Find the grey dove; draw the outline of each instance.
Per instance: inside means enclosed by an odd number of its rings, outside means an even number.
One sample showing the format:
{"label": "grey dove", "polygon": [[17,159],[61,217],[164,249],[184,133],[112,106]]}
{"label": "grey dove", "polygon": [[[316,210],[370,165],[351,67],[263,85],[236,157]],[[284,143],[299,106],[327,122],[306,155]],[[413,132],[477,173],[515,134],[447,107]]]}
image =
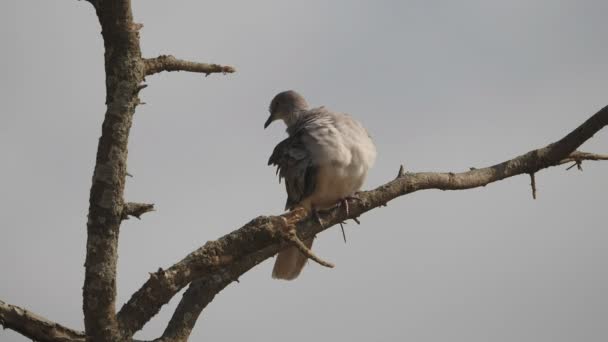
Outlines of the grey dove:
{"label": "grey dove", "polygon": [[[287,127],[288,136],[275,147],[268,164],[276,165],[280,180],[284,178],[287,194],[286,211],[301,206],[314,215],[320,210],[330,208],[343,202],[352,197],[361,187],[376,158],[376,148],[370,136],[362,124],[347,114],[330,111],[324,107],[310,109],[305,99],[295,91],[289,90],[277,94],[270,103],[270,115],[263,128],[267,128],[274,120],[283,120]],[[289,247],[278,253],[271,276],[277,279],[291,280],[298,277],[308,258],[295,247]],[[314,239],[303,241],[307,247],[311,248]]]}

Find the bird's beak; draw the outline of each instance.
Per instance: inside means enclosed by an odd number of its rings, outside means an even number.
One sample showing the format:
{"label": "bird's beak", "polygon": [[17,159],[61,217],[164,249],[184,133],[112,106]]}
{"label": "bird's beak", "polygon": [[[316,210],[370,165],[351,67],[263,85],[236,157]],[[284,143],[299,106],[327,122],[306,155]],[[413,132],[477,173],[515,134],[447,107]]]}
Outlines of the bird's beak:
{"label": "bird's beak", "polygon": [[272,114],[271,114],[267,120],[264,125],[264,129],[266,129],[275,119]]}

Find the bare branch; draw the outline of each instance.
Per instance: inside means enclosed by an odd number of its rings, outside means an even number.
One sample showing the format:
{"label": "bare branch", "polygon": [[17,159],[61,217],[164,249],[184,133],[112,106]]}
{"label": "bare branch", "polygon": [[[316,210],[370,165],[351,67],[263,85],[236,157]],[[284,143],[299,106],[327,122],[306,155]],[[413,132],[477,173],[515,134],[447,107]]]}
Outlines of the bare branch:
{"label": "bare branch", "polygon": [[123,340],[118,328],[115,312],[117,251],[119,228],[125,211],[123,200],[127,160],[127,144],[133,116],[136,107],[139,103],[138,94],[143,87],[144,71],[139,43],[139,25],[133,22],[130,0],[94,1],[97,16],[101,25],[105,49],[106,91],[106,111],[98,146],[96,161],[89,201],[85,271],[85,279],[83,289],[83,305],[85,329],[90,341],[114,342]]}
{"label": "bare branch", "polygon": [[595,161],[604,160],[608,160],[608,155],[590,153],[575,151],[568,157],[561,160],[559,164],[566,164],[564,163],[575,162],[565,170],[569,170],[576,166],[579,171],[583,171],[582,166],[582,160],[591,160]]}
{"label": "bare branch", "polygon": [[47,319],[20,307],[8,304],[0,300],[0,325],[13,330],[35,341],[48,342],[54,342],[59,341],[66,342],[79,341],[84,342],[86,339],[84,332],[77,331],[48,320]]}
{"label": "bare branch", "polygon": [[155,58],[144,59],[145,71],[146,76],[151,75],[165,71],[185,71],[198,73],[202,73],[206,75],[213,73],[233,73],[237,70],[230,66],[224,66],[216,64],[211,64],[194,62],[178,59],[170,55],[162,55]]}
{"label": "bare branch", "polygon": [[[255,265],[278,252],[280,248],[280,239],[275,238],[285,219],[290,221],[297,217],[298,235],[304,240],[310,238],[329,227],[347,219],[345,212],[338,207],[322,215],[326,227],[321,227],[316,220],[307,218],[299,213],[289,212],[279,216],[260,216],[239,229],[222,237],[218,240],[209,242],[163,272],[161,276],[150,278],[121,309],[118,315],[119,324],[125,332],[131,334],[141,329],[146,322],[152,317],[181,289],[194,280],[221,277],[230,283]],[[584,155],[574,150],[608,123],[608,107],[605,107],[565,137],[557,142],[493,166],[460,173],[437,173],[433,172],[407,173],[373,190],[357,193],[360,200],[351,204],[350,215],[355,218],[368,211],[385,204],[394,198],[425,189],[460,190],[484,186],[490,183],[521,174],[530,174],[542,169],[561,164],[562,160],[575,157],[580,158]],[[208,289],[207,299],[217,288]]]}
{"label": "bare branch", "polygon": [[578,151],[573,151],[569,156],[565,158],[560,161],[560,164],[563,164],[571,162],[580,162],[584,160],[596,161],[607,160],[608,160],[608,155],[604,154],[600,154],[590,153]]}
{"label": "bare branch", "polygon": [[276,244],[255,252],[249,254],[241,259],[237,262],[225,267],[220,268],[214,275],[199,279],[191,283],[189,287],[185,292],[161,338],[156,342],[182,341],[186,341],[195,325],[200,314],[209,303],[214,299],[215,295],[231,283],[235,281],[238,282],[238,277],[268,258],[268,255],[275,255],[280,249],[280,245]]}
{"label": "bare branch", "polygon": [[300,239],[297,235],[295,225],[291,225],[289,226],[280,228],[281,236],[287,241],[294,246],[303,254],[308,258],[314,261],[323,266],[334,269],[335,265],[329,262],[323,260],[314,254]]}
{"label": "bare branch", "polygon": [[141,215],[148,212],[155,211],[154,204],[128,202],[123,205],[123,216],[122,214],[123,219],[128,219],[129,215],[137,218],[137,219],[141,219]]}

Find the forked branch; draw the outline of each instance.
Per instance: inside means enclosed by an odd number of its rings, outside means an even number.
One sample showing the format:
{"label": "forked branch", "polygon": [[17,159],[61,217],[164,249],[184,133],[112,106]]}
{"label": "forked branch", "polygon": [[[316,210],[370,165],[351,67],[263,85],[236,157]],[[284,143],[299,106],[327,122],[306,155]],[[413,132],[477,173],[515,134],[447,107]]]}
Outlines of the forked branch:
{"label": "forked branch", "polygon": [[[142,286],[122,308],[118,315],[119,324],[125,331],[136,332],[154,315],[182,288],[196,279],[222,279],[221,286],[207,286],[205,281],[193,283],[182,299],[178,307],[185,308],[181,313],[187,312],[190,318],[197,317],[207,304],[207,299],[212,297],[255,265],[277,253],[280,248],[280,242],[274,237],[281,224],[277,217],[260,216],[239,229],[234,231],[215,241],[210,241],[165,271],[161,281],[151,279]],[[350,207],[350,217],[356,217],[370,210],[384,205],[395,198],[421,190],[431,189],[450,190],[461,190],[484,186],[490,183],[518,175],[535,173],[542,169],[572,161],[593,160],[605,160],[606,156],[576,151],[577,148],[608,124],[608,107],[604,107],[565,137],[556,142],[493,166],[459,173],[447,172],[425,172],[415,173],[400,171],[397,178],[373,190],[358,193],[359,201],[354,201]],[[323,215],[324,228],[320,226],[316,220],[302,217],[297,223],[298,235],[301,239],[307,239],[328,228],[347,219],[345,211],[336,208]],[[166,330],[181,335],[188,334],[194,323],[184,325],[170,324]],[[171,322],[181,322],[180,314],[176,311]],[[287,219],[293,217],[293,213],[286,213],[281,216]],[[220,265],[217,260],[226,260]]]}

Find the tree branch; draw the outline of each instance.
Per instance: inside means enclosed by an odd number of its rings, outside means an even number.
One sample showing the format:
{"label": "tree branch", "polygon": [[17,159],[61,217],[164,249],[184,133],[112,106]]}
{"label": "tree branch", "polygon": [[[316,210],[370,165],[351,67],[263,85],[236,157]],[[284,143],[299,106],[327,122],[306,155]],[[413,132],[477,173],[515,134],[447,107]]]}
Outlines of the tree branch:
{"label": "tree branch", "polygon": [[215,275],[199,279],[192,282],[184,294],[161,338],[157,339],[155,342],[186,341],[195,325],[198,318],[203,309],[214,299],[216,294],[234,281],[238,282],[238,277],[268,258],[268,255],[275,255],[280,249],[279,245],[272,245],[259,251],[251,253],[244,257],[238,262],[226,267],[219,269]]}
{"label": "tree branch", "polygon": [[114,342],[123,340],[118,328],[115,312],[117,249],[120,223],[123,219],[124,205],[123,197],[126,173],[128,138],[134,112],[139,102],[138,96],[144,76],[144,68],[141,58],[138,29],[142,26],[133,22],[130,0],[93,1],[101,27],[105,50],[106,96],[106,111],[98,146],[96,161],[89,201],[85,271],[85,279],[83,289],[83,305],[85,329],[90,341]]}
{"label": "tree branch", "polygon": [[559,164],[566,164],[564,163],[575,162],[566,169],[569,170],[573,167],[577,165],[578,170],[582,171],[582,161],[585,160],[599,161],[600,160],[608,160],[608,155],[588,153],[584,152],[575,151],[567,158],[562,159]]}
{"label": "tree branch", "polygon": [[[145,323],[159,311],[178,291],[196,279],[210,279],[217,277],[229,283],[254,266],[277,253],[281,246],[276,233],[284,224],[284,220],[293,219],[294,212],[289,212],[279,216],[259,216],[241,228],[226,235],[215,241],[208,242],[165,271],[160,270],[145,283],[121,309],[118,315],[119,324],[125,331],[131,334],[141,329]],[[434,172],[407,173],[400,171],[397,178],[373,190],[358,193],[359,200],[351,202],[348,218],[341,206],[321,215],[326,227],[321,227],[315,219],[302,218],[297,222],[299,236],[303,239],[308,239],[331,226],[350,218],[355,218],[368,211],[385,204],[397,197],[425,189],[460,190],[484,186],[490,183],[518,175],[534,173],[542,169],[562,164],[569,160],[604,160],[604,156],[575,151],[575,149],[608,124],[608,106],[602,109],[562,139],[545,147],[540,148],[493,166],[459,173],[447,172],[438,173]],[[218,286],[209,286],[204,282],[198,282],[189,293],[197,293],[197,296],[185,295],[179,307],[200,310],[208,303],[206,298],[211,298],[224,287]],[[189,313],[190,318],[197,317],[200,313],[179,309]],[[176,324],[171,324],[167,329],[178,329]],[[175,317],[171,321],[180,322],[179,317]],[[189,325],[181,325],[186,331]],[[208,291],[204,296],[199,291]],[[187,297],[190,303],[184,303]]]}
{"label": "tree branch", "polygon": [[20,307],[8,304],[0,300],[0,325],[13,330],[33,340],[43,342],[84,342],[86,339],[84,332],[77,331],[48,320],[47,319]]}
{"label": "tree branch", "polygon": [[127,219],[131,216],[138,218],[136,219],[141,219],[141,215],[148,212],[155,211],[154,204],[128,202],[123,205],[123,213],[122,215],[123,219]]}
{"label": "tree branch", "polygon": [[280,236],[286,241],[297,248],[303,255],[319,264],[319,265],[330,268],[335,268],[334,264],[333,264],[322,259],[313,253],[300,239],[297,234],[296,226],[285,219],[284,226],[279,228]]}
{"label": "tree branch", "polygon": [[145,71],[146,76],[151,75],[165,71],[185,71],[199,73],[203,73],[206,75],[213,73],[232,73],[236,70],[230,66],[224,66],[216,64],[211,64],[194,62],[178,59],[170,55],[162,55],[155,58],[144,59]]}

